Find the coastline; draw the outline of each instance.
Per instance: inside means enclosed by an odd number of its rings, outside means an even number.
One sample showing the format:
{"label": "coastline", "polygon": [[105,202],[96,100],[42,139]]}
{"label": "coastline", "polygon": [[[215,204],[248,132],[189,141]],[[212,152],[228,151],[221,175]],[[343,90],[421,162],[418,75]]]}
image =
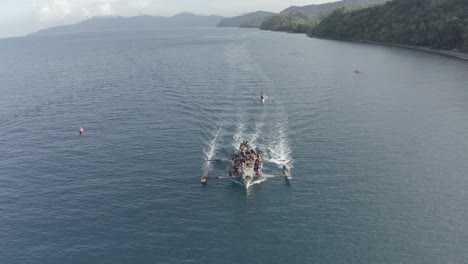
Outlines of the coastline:
{"label": "coastline", "polygon": [[[438,49],[411,45],[392,43],[381,42],[364,40],[359,41],[341,40],[331,39],[327,40],[344,41],[348,42],[361,43],[375,45],[380,45],[385,46],[402,48],[422,51],[424,52],[433,53],[446,56],[463,60],[468,61],[468,53],[454,51]],[[277,32],[281,32],[297,34],[306,34],[307,37],[311,38],[324,39],[328,38],[321,38],[310,36],[306,33],[279,31],[266,30],[268,31]],[[258,30],[263,30],[262,28]]]}
{"label": "coastline", "polygon": [[370,41],[359,41],[362,43],[370,44],[387,46],[394,47],[410,49],[426,52],[438,54],[463,60],[468,61],[468,53],[459,52],[446,50],[436,49],[427,47],[423,47],[410,45],[391,43],[380,42]]}

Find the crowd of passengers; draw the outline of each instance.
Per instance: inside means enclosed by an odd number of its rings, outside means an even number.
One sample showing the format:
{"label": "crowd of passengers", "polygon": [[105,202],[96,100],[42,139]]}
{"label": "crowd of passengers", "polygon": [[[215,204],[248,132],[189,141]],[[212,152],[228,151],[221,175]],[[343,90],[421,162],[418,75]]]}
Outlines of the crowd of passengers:
{"label": "crowd of passengers", "polygon": [[233,167],[235,172],[242,175],[244,168],[254,166],[254,171],[256,175],[259,175],[259,171],[261,171],[262,165],[262,159],[261,154],[253,149],[249,146],[248,141],[245,141],[240,144],[239,152],[233,151],[232,155],[232,159],[234,163]]}

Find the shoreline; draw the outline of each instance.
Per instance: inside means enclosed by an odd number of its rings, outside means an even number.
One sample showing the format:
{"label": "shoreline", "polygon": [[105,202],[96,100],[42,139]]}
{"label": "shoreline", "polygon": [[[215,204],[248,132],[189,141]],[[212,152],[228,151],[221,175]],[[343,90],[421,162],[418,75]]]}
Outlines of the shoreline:
{"label": "shoreline", "polygon": [[403,44],[389,43],[382,42],[366,41],[360,41],[360,43],[379,45],[394,47],[403,48],[421,51],[431,53],[442,55],[467,61],[468,61],[468,53],[459,52],[446,50],[436,49],[433,48],[416,46]]}
{"label": "shoreline", "polygon": [[[462,60],[468,61],[468,53],[461,52],[455,51],[438,49],[427,47],[418,46],[402,44],[382,42],[364,40],[358,41],[342,40],[322,38],[311,36],[305,33],[294,32],[278,31],[266,30],[262,31],[280,32],[298,34],[305,34],[307,37],[312,38],[322,39],[347,42],[360,43],[385,46],[401,48],[416,50],[429,53],[437,54]],[[263,29],[258,29],[261,30]]]}

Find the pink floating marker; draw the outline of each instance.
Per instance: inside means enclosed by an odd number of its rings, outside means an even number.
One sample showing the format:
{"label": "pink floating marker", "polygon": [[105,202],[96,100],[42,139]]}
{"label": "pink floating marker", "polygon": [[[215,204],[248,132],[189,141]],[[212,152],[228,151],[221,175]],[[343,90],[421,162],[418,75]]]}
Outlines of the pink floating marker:
{"label": "pink floating marker", "polygon": [[84,130],[81,126],[79,129],[79,134],[82,135],[83,135],[84,131]]}

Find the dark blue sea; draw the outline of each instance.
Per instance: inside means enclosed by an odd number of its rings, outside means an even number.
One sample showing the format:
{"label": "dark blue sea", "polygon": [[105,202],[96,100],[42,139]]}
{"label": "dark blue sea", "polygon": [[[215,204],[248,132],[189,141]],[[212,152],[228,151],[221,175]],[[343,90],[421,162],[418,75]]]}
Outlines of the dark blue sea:
{"label": "dark blue sea", "polygon": [[[94,33],[0,39],[0,264],[139,263],[468,263],[468,63],[458,59],[406,49],[314,39],[301,35],[242,29],[202,28]],[[228,180],[209,180],[206,185],[199,184],[206,158],[226,158],[244,140],[264,152],[268,162],[265,166],[264,175],[277,175],[283,163],[291,166],[293,180],[270,178],[249,188]],[[210,164],[210,175],[218,176],[227,174],[229,162]],[[258,98],[262,92],[269,97],[263,105]],[[79,136],[79,127],[84,127],[85,133]]]}

